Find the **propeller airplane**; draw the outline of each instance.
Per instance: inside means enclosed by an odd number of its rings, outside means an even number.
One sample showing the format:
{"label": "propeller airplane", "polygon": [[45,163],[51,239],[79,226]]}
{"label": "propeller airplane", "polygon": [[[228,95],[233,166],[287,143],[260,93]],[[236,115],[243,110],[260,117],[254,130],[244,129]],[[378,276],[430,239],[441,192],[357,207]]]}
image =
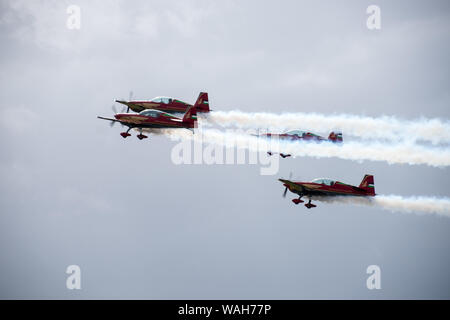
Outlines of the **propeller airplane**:
{"label": "propeller airplane", "polygon": [[358,187],[343,183],[339,181],[335,181],[328,179],[321,178],[312,180],[311,182],[296,182],[284,179],[278,179],[282,182],[285,189],[282,196],[285,197],[288,190],[300,196],[299,197],[291,201],[296,205],[305,201],[300,199],[304,196],[309,197],[309,202],[304,205],[309,209],[317,206],[313,204],[312,205],[311,200],[313,196],[322,196],[326,197],[339,196],[363,196],[361,197],[375,196],[374,179],[373,175],[368,175],[366,174]]}
{"label": "propeller airplane", "polygon": [[182,118],[177,117],[173,115],[160,110],[150,109],[146,109],[138,113],[115,113],[114,118],[109,118],[98,116],[97,118],[110,121],[112,126],[117,122],[128,127],[128,130],[119,134],[124,138],[130,137],[129,131],[134,128],[139,129],[140,133],[137,137],[141,140],[149,137],[142,134],[142,129],[157,128],[155,129],[174,128],[183,128],[192,130],[197,127],[197,110],[196,106],[190,106]]}
{"label": "propeller airplane", "polygon": [[[258,136],[261,137],[270,139],[273,137],[277,138],[281,140],[296,141],[302,140],[303,141],[313,141],[318,142],[327,141],[335,143],[343,143],[342,133],[331,132],[327,138],[318,135],[310,132],[306,132],[301,130],[292,130],[285,133],[280,134],[268,133],[260,135]],[[291,154],[279,153],[282,158],[290,157]],[[271,151],[268,151],[269,157],[275,153]]]}
{"label": "propeller airplane", "polygon": [[[131,93],[129,101],[121,100],[116,100],[116,102],[120,103],[127,106],[127,113],[130,109],[133,111],[138,113],[146,109],[151,109],[158,110],[171,113],[185,113],[192,105],[175,98],[167,97],[157,97],[150,100],[131,100]],[[197,112],[210,112],[209,106],[208,93],[204,92],[200,92],[196,103],[193,105],[197,107]]]}

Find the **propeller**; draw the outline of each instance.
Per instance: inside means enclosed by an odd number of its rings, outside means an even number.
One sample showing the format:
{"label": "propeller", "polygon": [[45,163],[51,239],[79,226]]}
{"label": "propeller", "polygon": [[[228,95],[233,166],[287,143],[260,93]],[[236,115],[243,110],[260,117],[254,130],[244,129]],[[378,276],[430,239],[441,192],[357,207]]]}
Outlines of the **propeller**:
{"label": "propeller", "polygon": [[[133,93],[133,91],[130,91],[129,96],[129,101],[128,99],[129,102],[132,101]],[[130,108],[129,107],[127,104],[127,111],[126,112],[128,113]]]}
{"label": "propeller", "polygon": [[[113,112],[115,113],[113,114],[117,114],[117,110],[115,105],[114,104],[111,106]],[[112,129],[113,125],[114,127],[115,121],[110,121],[110,126]]]}
{"label": "propeller", "polygon": [[[113,103],[112,108],[112,110],[114,113],[115,114],[119,113],[118,112],[116,107]],[[120,113],[124,113],[125,111],[125,106],[124,106],[121,111]]]}
{"label": "propeller", "polygon": [[[285,198],[287,193],[288,187],[286,187],[283,193],[283,198]],[[288,181],[289,180],[290,181],[292,177],[292,172],[290,172],[289,177]]]}
{"label": "propeller", "polygon": [[[114,103],[111,107],[111,108],[114,113],[115,114],[119,113],[118,112],[116,107]],[[110,121],[110,127],[113,127],[115,125],[116,121]],[[125,109],[125,107],[123,107],[120,113],[124,113]],[[123,128],[123,123],[122,126]]]}

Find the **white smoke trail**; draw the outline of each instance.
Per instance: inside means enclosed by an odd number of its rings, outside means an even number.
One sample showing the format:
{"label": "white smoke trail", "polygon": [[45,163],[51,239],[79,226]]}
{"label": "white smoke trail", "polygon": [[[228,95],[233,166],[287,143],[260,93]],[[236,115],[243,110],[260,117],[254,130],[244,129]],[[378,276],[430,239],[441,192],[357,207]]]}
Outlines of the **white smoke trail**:
{"label": "white smoke trail", "polygon": [[336,144],[329,142],[321,142],[321,143],[302,141],[291,141],[259,138],[248,134],[231,131],[221,131],[214,129],[207,129],[203,128],[194,134],[184,130],[164,130],[163,132],[174,139],[191,139],[223,146],[235,146],[239,148],[245,148],[251,151],[268,151],[291,154],[293,156],[306,156],[320,158],[325,158],[336,157],[342,159],[358,161],[368,160],[375,161],[385,161],[391,164],[395,164],[426,165],[438,167],[450,166],[450,150],[448,149],[433,147],[426,147],[412,144],[373,143],[348,142],[341,144]]}
{"label": "white smoke trail", "polygon": [[225,127],[252,128],[291,129],[296,128],[318,132],[335,129],[343,131],[344,136],[355,136],[370,139],[406,140],[431,142],[434,144],[441,144],[450,143],[450,122],[437,119],[417,119],[413,121],[401,120],[391,116],[385,116],[376,118],[345,114],[340,114],[326,115],[314,113],[287,113],[277,114],[261,112],[252,113],[236,110],[234,111],[213,111],[206,115],[206,119],[211,123],[216,123]]}
{"label": "white smoke trail", "polygon": [[396,212],[403,212],[432,213],[448,217],[450,217],[450,199],[448,198],[422,197],[424,196],[410,197],[406,197],[395,195],[377,195],[371,198],[365,197],[342,196],[334,197],[313,197],[313,199],[324,202],[329,203],[352,204],[370,206],[376,206],[388,210]]}

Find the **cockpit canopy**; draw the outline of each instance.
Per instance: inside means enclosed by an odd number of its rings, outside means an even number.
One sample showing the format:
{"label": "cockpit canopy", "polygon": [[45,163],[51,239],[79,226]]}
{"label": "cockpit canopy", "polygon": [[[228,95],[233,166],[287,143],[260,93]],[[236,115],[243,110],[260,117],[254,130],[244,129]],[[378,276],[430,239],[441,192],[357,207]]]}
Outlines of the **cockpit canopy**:
{"label": "cockpit canopy", "polygon": [[167,104],[171,103],[173,100],[173,98],[169,97],[156,97],[152,99],[151,102],[153,102]]}
{"label": "cockpit canopy", "polygon": [[311,182],[319,184],[323,184],[326,185],[331,186],[336,182],[330,179],[324,178],[318,178],[311,181]]}
{"label": "cockpit canopy", "polygon": [[142,111],[138,114],[146,116],[151,117],[157,118],[161,112],[159,110],[147,109]]}
{"label": "cockpit canopy", "polygon": [[301,130],[293,130],[286,132],[286,134],[291,135],[296,135],[300,137],[304,135],[307,132],[305,132]]}

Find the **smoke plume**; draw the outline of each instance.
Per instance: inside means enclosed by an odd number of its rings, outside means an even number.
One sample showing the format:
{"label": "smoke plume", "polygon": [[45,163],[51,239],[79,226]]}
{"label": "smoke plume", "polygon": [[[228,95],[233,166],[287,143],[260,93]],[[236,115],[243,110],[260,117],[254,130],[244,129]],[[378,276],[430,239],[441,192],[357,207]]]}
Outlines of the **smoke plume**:
{"label": "smoke plume", "polygon": [[193,139],[205,143],[209,143],[224,146],[235,146],[239,148],[245,148],[251,151],[260,152],[265,152],[269,151],[290,154],[295,157],[301,157],[305,156],[319,158],[329,158],[334,157],[347,160],[360,161],[368,160],[373,161],[384,161],[390,164],[426,165],[437,167],[444,167],[450,165],[450,150],[440,147],[429,147],[406,143],[388,143],[372,142],[368,143],[356,142],[346,142],[342,144],[337,144],[330,142],[292,141],[273,139],[269,140],[264,138],[253,136],[247,133],[227,130],[223,131],[215,129],[204,128],[193,134],[185,130],[174,130],[168,129],[162,131],[167,135],[173,139]]}
{"label": "smoke plume", "polygon": [[206,124],[217,124],[225,127],[252,128],[266,128],[283,130],[296,128],[319,133],[326,131],[337,130],[343,132],[344,136],[356,136],[365,139],[382,140],[391,140],[395,141],[404,140],[430,142],[434,144],[443,144],[450,143],[450,122],[437,119],[431,119],[401,120],[393,116],[372,117],[344,114],[335,114],[327,115],[315,113],[283,113],[279,114],[260,112],[253,113],[248,112],[237,111],[214,111],[206,115]]}
{"label": "smoke plume", "polygon": [[330,203],[351,204],[365,206],[376,206],[389,211],[398,212],[411,212],[422,213],[437,214],[443,216],[450,217],[450,198],[441,198],[417,196],[415,197],[405,197],[397,195],[377,195],[374,197],[358,197],[348,196],[326,197],[314,197],[313,200],[315,199],[323,202]]}

